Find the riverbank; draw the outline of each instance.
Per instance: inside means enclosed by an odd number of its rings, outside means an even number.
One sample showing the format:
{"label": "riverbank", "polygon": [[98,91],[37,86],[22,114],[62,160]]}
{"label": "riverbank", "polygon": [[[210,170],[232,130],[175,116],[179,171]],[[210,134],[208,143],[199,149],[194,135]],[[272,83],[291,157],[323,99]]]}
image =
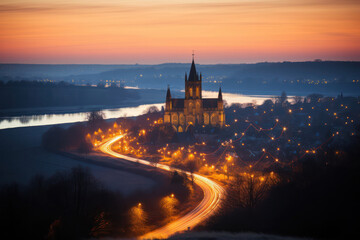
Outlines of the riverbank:
{"label": "riverbank", "polygon": [[[142,97],[131,102],[122,102],[122,105],[91,106],[83,107],[75,107],[36,109],[26,109],[22,112],[15,108],[11,114],[23,114],[25,115],[18,116],[0,117],[0,129],[4,129],[22,127],[26,127],[50,125],[59,124],[81,122],[85,121],[88,113],[95,110],[102,110],[105,115],[105,119],[115,119],[121,117],[135,117],[145,113],[151,106],[155,106],[160,110],[164,105],[164,96],[165,92],[161,90],[146,90],[134,90],[143,92]],[[261,104],[268,99],[273,98],[273,96],[263,95],[249,96],[238,94],[223,93],[223,99],[227,104],[240,103],[251,103]],[[204,98],[216,98],[218,93],[218,92],[203,91]],[[183,97],[184,93],[182,92],[172,91],[172,97]],[[29,113],[36,113],[32,115]]]}

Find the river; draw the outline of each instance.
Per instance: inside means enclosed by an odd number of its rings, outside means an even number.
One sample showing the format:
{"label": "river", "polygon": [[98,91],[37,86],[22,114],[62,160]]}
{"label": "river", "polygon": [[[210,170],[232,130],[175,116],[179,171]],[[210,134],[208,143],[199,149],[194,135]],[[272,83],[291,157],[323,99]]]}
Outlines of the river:
{"label": "river", "polygon": [[[70,123],[81,122],[85,121],[87,116],[89,112],[77,112],[73,113],[64,113],[42,114],[26,115],[22,116],[2,117],[0,119],[0,130],[5,129],[21,127],[27,127],[40,126],[60,124]],[[154,103],[152,104],[144,104],[133,107],[123,107],[119,108],[103,109],[104,114],[106,119],[113,119],[121,117],[133,117],[138,116],[142,114],[151,106],[156,106],[159,110],[165,103]],[[247,95],[231,93],[223,93],[223,98],[229,106],[234,103],[251,103],[262,104],[265,100],[273,98],[275,96],[267,95]],[[211,91],[202,91],[203,98],[217,98],[219,92]]]}

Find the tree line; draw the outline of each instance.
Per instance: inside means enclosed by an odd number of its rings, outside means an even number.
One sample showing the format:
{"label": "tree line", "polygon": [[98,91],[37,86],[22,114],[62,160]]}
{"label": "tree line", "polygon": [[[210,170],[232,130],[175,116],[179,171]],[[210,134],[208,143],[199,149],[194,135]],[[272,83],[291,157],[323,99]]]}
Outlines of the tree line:
{"label": "tree line", "polygon": [[163,176],[161,186],[147,191],[139,191],[125,197],[119,192],[109,190],[95,178],[87,168],[79,166],[70,170],[59,172],[47,178],[41,175],[34,176],[28,185],[22,186],[14,183],[0,186],[0,224],[1,236],[13,239],[76,239],[110,237],[130,238],[138,236],[167,222],[177,214],[181,208],[180,203],[186,201],[190,195],[189,181],[185,175],[174,172],[170,175]]}

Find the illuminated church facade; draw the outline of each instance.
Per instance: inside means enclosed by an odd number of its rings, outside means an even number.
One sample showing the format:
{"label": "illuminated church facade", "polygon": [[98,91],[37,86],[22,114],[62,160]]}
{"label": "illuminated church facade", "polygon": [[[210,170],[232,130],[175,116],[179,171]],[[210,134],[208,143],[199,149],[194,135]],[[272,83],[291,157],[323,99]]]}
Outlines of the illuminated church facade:
{"label": "illuminated church facade", "polygon": [[197,126],[209,126],[222,128],[225,124],[225,116],[221,88],[219,89],[218,98],[210,98],[202,99],[202,74],[198,75],[196,71],[195,64],[193,58],[189,75],[188,77],[185,73],[185,98],[180,99],[171,97],[170,87],[167,89],[164,119],[164,123],[170,123],[177,132],[187,132],[190,126],[196,127]]}

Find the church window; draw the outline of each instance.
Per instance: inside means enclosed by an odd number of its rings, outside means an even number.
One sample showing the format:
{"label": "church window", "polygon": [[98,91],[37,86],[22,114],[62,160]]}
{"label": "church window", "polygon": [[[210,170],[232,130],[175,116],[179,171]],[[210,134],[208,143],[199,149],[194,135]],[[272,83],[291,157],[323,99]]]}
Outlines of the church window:
{"label": "church window", "polygon": [[196,104],[196,112],[199,112],[200,110],[200,103],[198,101]]}
{"label": "church window", "polygon": [[182,125],[186,124],[185,123],[185,118],[183,114],[180,114],[179,120],[179,124]]}
{"label": "church window", "polygon": [[176,125],[178,124],[178,118],[177,114],[173,114],[172,117],[172,123]]}
{"label": "church window", "polygon": [[211,125],[215,125],[218,124],[218,117],[216,113],[213,113],[211,116],[210,123],[211,121]]}
{"label": "church window", "polygon": [[189,102],[189,112],[192,112],[193,107],[193,103],[191,102]]}
{"label": "church window", "polygon": [[209,114],[205,113],[204,114],[204,124],[207,125],[209,124]]}

